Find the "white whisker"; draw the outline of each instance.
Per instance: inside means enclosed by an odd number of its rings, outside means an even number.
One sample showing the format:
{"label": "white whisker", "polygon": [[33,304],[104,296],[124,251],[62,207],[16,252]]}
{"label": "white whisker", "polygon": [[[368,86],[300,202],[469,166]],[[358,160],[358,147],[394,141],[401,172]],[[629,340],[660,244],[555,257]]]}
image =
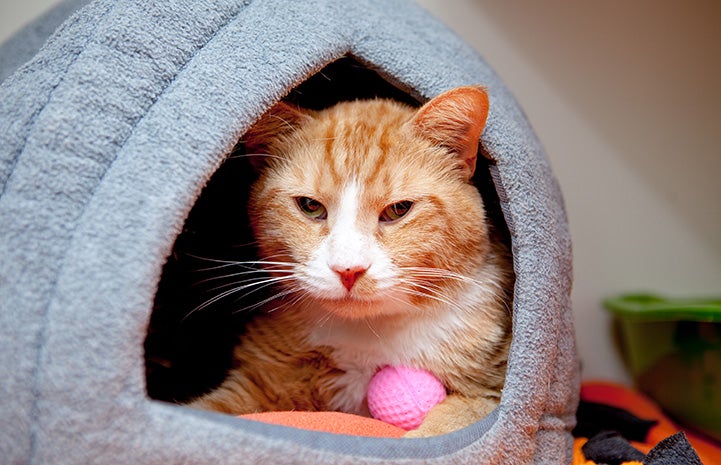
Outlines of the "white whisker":
{"label": "white whisker", "polygon": [[332,312],[326,311],[324,316],[317,321],[318,326],[322,328],[323,327],[335,316]]}
{"label": "white whisker", "polygon": [[365,319],[366,324],[370,330],[376,337],[379,341],[380,340],[382,339],[380,335],[377,331],[373,326],[369,318],[365,318],[364,321]]}
{"label": "white whisker", "polygon": [[205,259],[221,263],[220,265],[213,267],[200,268],[196,270],[200,272],[209,271],[235,266],[252,270],[256,270],[255,266],[265,266],[269,267],[276,266],[281,266],[294,267],[294,264],[287,262],[259,261],[229,261],[217,260]]}
{"label": "white whisker", "polygon": [[[228,297],[242,293],[236,300],[241,300],[272,285],[287,281],[293,281],[295,277],[295,266],[291,263],[266,260],[246,261],[236,261],[212,259],[204,259],[212,262],[221,263],[219,266],[206,269],[207,270],[217,270],[232,266],[237,266],[244,270],[239,272],[210,277],[195,283],[195,285],[246,276],[251,277],[248,279],[221,284],[209,290],[217,291],[232,287],[214,296],[192,309],[185,317],[186,318],[196,312],[204,309]],[[273,273],[277,276],[268,276],[268,273]],[[254,268],[260,264],[261,268]]]}
{"label": "white whisker", "polygon": [[[198,285],[210,282],[250,275],[266,275],[270,272],[276,273],[278,274],[285,273],[290,275],[295,273],[295,269],[286,269],[272,268],[270,269],[252,269],[250,270],[210,277],[199,281],[195,281],[194,285]],[[219,287],[224,287],[228,285],[227,284]]]}
{"label": "white whisker", "polygon": [[249,154],[232,154],[228,156],[226,160],[234,159],[238,159],[254,157],[261,157],[275,159],[281,159],[283,158],[276,155],[265,153],[251,153]]}
{"label": "white whisker", "polygon": [[274,307],[267,310],[270,313],[288,307],[295,307],[301,303],[301,302],[309,297],[309,294],[305,291],[299,288],[294,290],[289,290],[289,292],[277,296],[278,298],[282,298],[290,294],[296,294],[291,300],[285,300],[279,305]]}
{"label": "white whisker", "polygon": [[422,292],[410,287],[400,286],[398,290],[408,295],[427,298],[446,305],[459,311],[463,311],[463,308],[454,302],[445,297],[439,290],[420,285],[414,282],[415,283],[410,283],[410,286],[419,288],[428,292]]}
{"label": "white whisker", "polygon": [[499,283],[495,281],[483,281],[464,275],[447,270],[438,268],[420,267],[403,267],[402,270],[409,273],[413,278],[436,278],[447,279],[465,283],[480,287],[495,287],[500,289],[501,287]]}
{"label": "white whisker", "polygon": [[[242,281],[236,281],[219,285],[208,290],[208,292],[217,291],[225,288],[232,287],[238,291],[257,286],[251,293],[254,292],[259,289],[263,289],[269,285],[268,283],[272,284],[283,281],[293,279],[294,275],[290,275],[286,276],[266,277],[268,276],[259,277]],[[250,294],[250,292],[239,297],[243,298]]]}
{"label": "white whisker", "polygon": [[[276,299],[280,299],[288,295],[294,294],[299,291],[296,289],[286,289],[272,296],[253,304],[249,306],[244,307],[241,309],[236,310],[236,313],[250,310],[254,310],[260,307],[262,307]],[[270,312],[275,311],[287,305],[285,304],[268,310],[266,311]]]}

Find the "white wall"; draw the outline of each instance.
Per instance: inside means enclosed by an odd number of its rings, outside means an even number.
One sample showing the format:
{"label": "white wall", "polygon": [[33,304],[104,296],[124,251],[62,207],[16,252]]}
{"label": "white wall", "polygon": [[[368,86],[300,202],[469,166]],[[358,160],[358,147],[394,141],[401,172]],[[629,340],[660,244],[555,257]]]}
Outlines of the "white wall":
{"label": "white wall", "polygon": [[27,23],[60,1],[56,0],[0,0],[0,43],[3,42],[15,32]]}
{"label": "white wall", "polygon": [[[513,90],[545,146],[565,194],[574,242],[575,270],[574,303],[579,344],[586,378],[628,379],[615,352],[609,329],[609,319],[600,305],[601,298],[625,291],[650,290],[676,295],[721,294],[721,58],[721,3],[714,0],[678,2],[671,0],[612,0],[604,2],[465,0],[419,0],[482,53]],[[28,0],[0,3],[0,42],[56,0]]]}

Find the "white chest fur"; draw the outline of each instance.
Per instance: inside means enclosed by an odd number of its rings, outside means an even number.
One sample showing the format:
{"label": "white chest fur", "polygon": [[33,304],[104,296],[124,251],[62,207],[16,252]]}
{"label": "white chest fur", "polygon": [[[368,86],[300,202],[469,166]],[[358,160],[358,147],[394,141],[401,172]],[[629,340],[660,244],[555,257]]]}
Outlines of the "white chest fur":
{"label": "white chest fur", "polygon": [[366,413],[365,400],[367,385],[374,373],[381,367],[388,365],[425,367],[429,364],[437,365],[443,357],[443,351],[439,348],[462,330],[467,325],[456,310],[435,308],[418,315],[407,315],[390,318],[355,320],[332,319],[322,326],[314,328],[309,337],[312,344],[332,347],[334,363],[345,372],[336,383],[340,393],[333,401],[332,408],[361,414]]}

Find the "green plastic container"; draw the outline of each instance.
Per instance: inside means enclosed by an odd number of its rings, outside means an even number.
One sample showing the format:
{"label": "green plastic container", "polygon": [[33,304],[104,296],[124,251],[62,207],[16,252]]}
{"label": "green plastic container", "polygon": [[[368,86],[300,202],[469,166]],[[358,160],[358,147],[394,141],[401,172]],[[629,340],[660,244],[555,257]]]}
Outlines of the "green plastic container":
{"label": "green plastic container", "polygon": [[604,300],[605,307],[611,311],[619,323],[624,354],[628,366],[638,388],[654,399],[676,420],[721,441],[721,299],[667,299],[645,294],[633,294]]}

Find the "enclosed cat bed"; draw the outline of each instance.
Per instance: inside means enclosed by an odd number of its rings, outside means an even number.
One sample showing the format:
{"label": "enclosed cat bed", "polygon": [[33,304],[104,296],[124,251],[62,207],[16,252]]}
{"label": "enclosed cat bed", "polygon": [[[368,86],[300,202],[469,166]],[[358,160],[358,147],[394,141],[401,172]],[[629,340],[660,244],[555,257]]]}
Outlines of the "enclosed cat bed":
{"label": "enclosed cat bed", "polygon": [[[511,94],[479,55],[416,5],[405,0],[213,1],[97,1],[73,12],[82,2],[67,2],[2,47],[2,76],[9,75],[0,88],[0,392],[3,399],[0,455],[6,463],[318,463],[570,463],[579,373],[570,311],[571,253],[562,197],[542,149]],[[379,77],[398,97],[421,102],[449,88],[470,84],[485,84],[491,97],[491,111],[481,144],[511,241],[515,273],[513,339],[501,406],[487,418],[458,432],[427,439],[383,439],[315,432],[196,411],[151,398],[146,387],[146,339],[165,264],[201,192],[246,129],[273,103],[297,90],[324,67],[344,57]],[[62,15],[71,15],[33,57],[34,48]],[[31,60],[15,69],[24,56]]]}

